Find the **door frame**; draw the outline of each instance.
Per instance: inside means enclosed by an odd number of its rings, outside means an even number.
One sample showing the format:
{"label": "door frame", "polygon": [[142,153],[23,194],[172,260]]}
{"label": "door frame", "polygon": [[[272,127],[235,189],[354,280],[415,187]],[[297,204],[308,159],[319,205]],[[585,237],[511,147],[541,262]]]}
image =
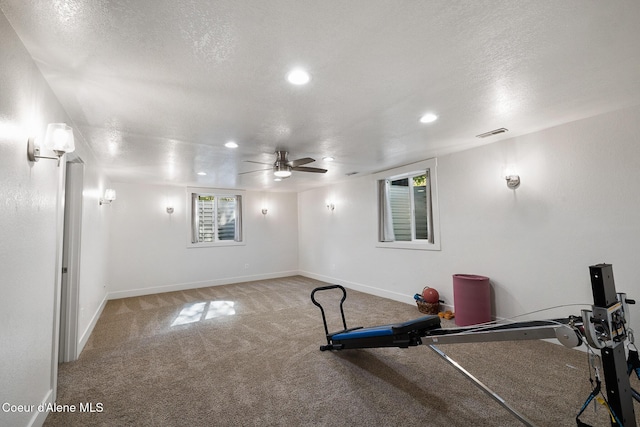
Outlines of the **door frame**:
{"label": "door frame", "polygon": [[63,249],[62,268],[60,315],[59,358],[59,362],[69,362],[78,359],[78,335],[80,266],[81,252],[82,206],[82,193],[84,181],[84,164],[80,158],[76,157],[67,161],[66,170]]}

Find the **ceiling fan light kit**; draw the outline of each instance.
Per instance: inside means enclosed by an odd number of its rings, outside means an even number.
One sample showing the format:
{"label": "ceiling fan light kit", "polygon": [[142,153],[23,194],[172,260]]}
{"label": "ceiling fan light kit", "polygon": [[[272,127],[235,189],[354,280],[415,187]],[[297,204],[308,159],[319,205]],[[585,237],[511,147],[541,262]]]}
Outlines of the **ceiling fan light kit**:
{"label": "ceiling fan light kit", "polygon": [[292,173],[290,169],[290,167],[280,165],[275,167],[274,171],[274,175],[277,177],[285,178],[290,176]]}

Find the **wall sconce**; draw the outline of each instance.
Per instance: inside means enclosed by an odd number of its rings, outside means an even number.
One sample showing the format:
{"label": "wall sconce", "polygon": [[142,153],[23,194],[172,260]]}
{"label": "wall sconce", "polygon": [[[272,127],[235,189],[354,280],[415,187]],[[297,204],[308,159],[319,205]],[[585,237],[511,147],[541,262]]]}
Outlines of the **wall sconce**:
{"label": "wall sconce", "polygon": [[174,213],[174,207],[172,206],[167,206],[166,208],[166,212],[171,215],[172,214]]}
{"label": "wall sconce", "polygon": [[333,202],[329,201],[328,201],[326,206],[328,211],[334,211],[335,207],[335,204]]}
{"label": "wall sconce", "polygon": [[60,164],[60,159],[63,154],[73,152],[75,149],[74,138],[72,128],[64,123],[52,123],[47,126],[47,128],[44,140],[44,147],[54,152],[58,157],[40,156],[40,147],[33,138],[29,138],[28,143],[28,159],[33,162],[37,162],[40,158],[58,160],[58,167]]}
{"label": "wall sconce", "polygon": [[519,187],[520,183],[520,179],[519,175],[507,175],[505,177],[508,188],[513,189],[515,189]]}
{"label": "wall sconce", "polygon": [[116,198],[116,191],[113,189],[106,189],[104,195],[104,197],[100,199],[99,203],[100,205],[107,204],[111,204]]}
{"label": "wall sconce", "polygon": [[266,216],[268,211],[268,209],[266,208],[262,208],[261,210],[262,214]]}

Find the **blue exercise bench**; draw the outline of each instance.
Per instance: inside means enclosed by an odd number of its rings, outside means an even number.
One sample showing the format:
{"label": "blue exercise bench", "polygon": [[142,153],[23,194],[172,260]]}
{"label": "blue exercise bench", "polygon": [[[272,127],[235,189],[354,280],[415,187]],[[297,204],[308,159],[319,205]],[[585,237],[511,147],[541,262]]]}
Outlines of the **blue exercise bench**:
{"label": "blue exercise bench", "polygon": [[[421,338],[427,335],[428,331],[440,328],[440,318],[436,315],[431,315],[400,323],[363,328],[364,327],[347,328],[343,307],[343,303],[346,298],[346,289],[339,285],[331,285],[315,288],[311,294],[311,301],[320,308],[327,340],[327,345],[320,346],[320,351],[366,348],[391,347],[407,348],[411,346],[417,346],[422,344]],[[340,303],[340,311],[344,329],[340,331],[329,333],[324,309],[315,297],[316,292],[340,288],[343,294]]]}

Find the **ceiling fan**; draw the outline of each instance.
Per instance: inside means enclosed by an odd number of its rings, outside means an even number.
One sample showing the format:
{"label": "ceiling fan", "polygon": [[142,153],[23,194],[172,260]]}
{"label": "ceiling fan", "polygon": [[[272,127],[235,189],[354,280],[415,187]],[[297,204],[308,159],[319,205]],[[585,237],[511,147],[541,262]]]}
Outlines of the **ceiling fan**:
{"label": "ceiling fan", "polygon": [[281,178],[287,178],[292,175],[292,171],[319,173],[327,173],[326,169],[302,166],[315,161],[315,159],[308,157],[292,160],[288,160],[288,151],[276,151],[276,161],[272,164],[247,160],[245,162],[269,165],[272,167],[240,173],[240,175],[250,173],[272,169],[276,177]]}

